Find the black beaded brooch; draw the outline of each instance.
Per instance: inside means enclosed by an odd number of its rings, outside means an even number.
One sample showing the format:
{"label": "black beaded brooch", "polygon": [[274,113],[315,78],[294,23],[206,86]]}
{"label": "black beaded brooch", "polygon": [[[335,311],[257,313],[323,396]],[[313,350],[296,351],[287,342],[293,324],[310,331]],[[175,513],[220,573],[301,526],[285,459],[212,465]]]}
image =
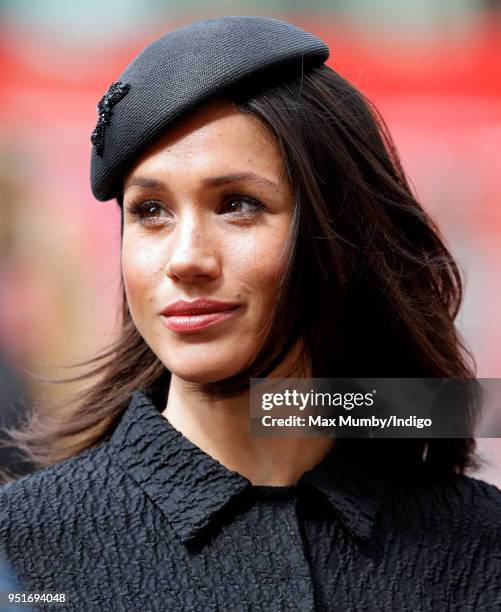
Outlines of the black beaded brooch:
{"label": "black beaded brooch", "polygon": [[127,94],[130,89],[130,85],[119,81],[111,84],[108,90],[100,100],[97,107],[99,119],[96,126],[91,136],[91,141],[94,146],[98,155],[102,155],[104,144],[105,126],[109,125],[113,107]]}

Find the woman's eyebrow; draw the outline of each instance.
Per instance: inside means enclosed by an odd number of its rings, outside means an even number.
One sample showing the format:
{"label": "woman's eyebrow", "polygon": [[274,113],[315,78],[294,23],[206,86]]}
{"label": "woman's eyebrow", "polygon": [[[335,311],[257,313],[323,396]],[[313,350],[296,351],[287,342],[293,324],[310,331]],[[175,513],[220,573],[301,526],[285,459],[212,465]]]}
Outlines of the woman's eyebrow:
{"label": "woman's eyebrow", "polygon": [[263,184],[272,187],[277,188],[277,185],[268,179],[252,172],[242,172],[238,173],[233,173],[225,175],[210,177],[203,180],[202,184],[207,187],[213,187],[229,183],[247,180]]}
{"label": "woman's eyebrow", "polygon": [[163,182],[156,179],[143,177],[137,176],[139,177],[133,177],[125,186],[126,188],[130,187],[135,186],[153,189],[157,190],[161,190],[166,188],[166,186]]}
{"label": "woman's eyebrow", "polygon": [[[240,172],[223,175],[203,178],[201,182],[203,187],[216,187],[225,184],[244,181],[245,180],[251,181],[272,187],[276,189],[279,188],[275,183],[264,177],[251,172]],[[138,176],[131,178],[126,187],[136,186],[158,190],[168,190],[168,185],[160,180],[152,178]]]}

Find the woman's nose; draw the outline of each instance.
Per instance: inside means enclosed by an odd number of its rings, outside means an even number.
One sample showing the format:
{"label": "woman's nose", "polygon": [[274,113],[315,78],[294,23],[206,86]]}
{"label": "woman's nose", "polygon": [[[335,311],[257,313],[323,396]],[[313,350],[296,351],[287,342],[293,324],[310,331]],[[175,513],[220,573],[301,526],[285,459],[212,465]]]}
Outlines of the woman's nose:
{"label": "woman's nose", "polygon": [[192,282],[199,277],[216,278],[220,273],[220,266],[219,259],[215,251],[215,246],[209,234],[209,228],[205,228],[195,221],[178,222],[171,237],[172,242],[165,273],[171,278],[188,282]]}

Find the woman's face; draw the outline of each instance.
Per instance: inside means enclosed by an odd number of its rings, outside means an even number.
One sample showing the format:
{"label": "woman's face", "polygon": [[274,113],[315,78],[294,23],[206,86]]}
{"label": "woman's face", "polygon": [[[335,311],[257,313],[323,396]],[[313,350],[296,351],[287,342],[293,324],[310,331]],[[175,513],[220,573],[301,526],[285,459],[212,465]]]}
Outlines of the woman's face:
{"label": "woman's face", "polygon": [[[263,342],[262,331],[274,305],[287,254],[287,240],[293,212],[294,199],[283,169],[280,151],[272,137],[255,117],[238,112],[226,100],[211,103],[190,116],[163,136],[142,156],[124,179],[124,226],[122,244],[122,271],[128,304],[135,325],[149,347],[175,376],[190,382],[213,382],[234,375],[250,364]],[[161,311],[178,301],[191,302],[200,298],[228,303],[234,308],[218,315],[187,314],[183,310],[165,317]]]}

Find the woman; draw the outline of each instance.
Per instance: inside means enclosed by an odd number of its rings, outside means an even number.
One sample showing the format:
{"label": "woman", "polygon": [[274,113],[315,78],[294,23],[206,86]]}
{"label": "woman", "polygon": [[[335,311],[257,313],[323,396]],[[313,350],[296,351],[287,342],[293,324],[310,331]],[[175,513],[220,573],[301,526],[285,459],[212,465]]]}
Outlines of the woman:
{"label": "woman", "polygon": [[249,436],[249,379],[269,377],[474,377],[474,368],[453,324],[463,292],[459,272],[434,223],[413,196],[390,138],[378,113],[353,86],[324,64],[329,51],[320,39],[285,22],[259,17],[223,17],[179,28],[150,45],[130,64],[99,102],[99,120],[92,137],[92,189],[98,200],[118,199],[122,229],[123,328],[117,344],[96,359],[89,377],[101,376],[65,423],[36,420],[16,437],[44,469],[0,488],[2,546],[27,590],[63,592],[71,610],[493,610],[500,602],[501,492],[463,473],[474,464],[474,439],[347,440],[322,437],[258,438]]}

